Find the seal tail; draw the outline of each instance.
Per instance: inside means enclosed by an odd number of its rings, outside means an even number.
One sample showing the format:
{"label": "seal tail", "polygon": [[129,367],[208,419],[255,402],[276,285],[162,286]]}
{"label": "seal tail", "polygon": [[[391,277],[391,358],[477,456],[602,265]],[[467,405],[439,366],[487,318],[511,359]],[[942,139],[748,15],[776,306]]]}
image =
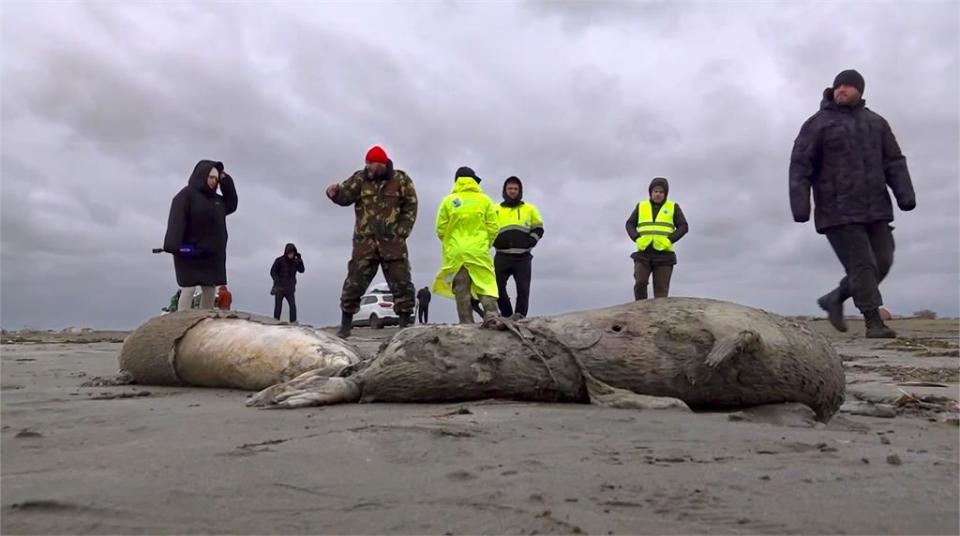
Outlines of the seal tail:
{"label": "seal tail", "polygon": [[261,407],[269,409],[289,409],[301,407],[329,405],[359,401],[361,394],[361,389],[358,383],[353,379],[340,377],[331,377],[329,369],[319,369],[304,373],[288,381],[271,386],[257,393],[245,404],[249,407]]}
{"label": "seal tail", "polygon": [[737,355],[746,352],[751,352],[759,348],[762,343],[761,337],[757,332],[750,330],[743,330],[738,333],[724,336],[716,339],[712,349],[708,354],[705,359],[706,364],[712,368],[716,368],[723,363]]}

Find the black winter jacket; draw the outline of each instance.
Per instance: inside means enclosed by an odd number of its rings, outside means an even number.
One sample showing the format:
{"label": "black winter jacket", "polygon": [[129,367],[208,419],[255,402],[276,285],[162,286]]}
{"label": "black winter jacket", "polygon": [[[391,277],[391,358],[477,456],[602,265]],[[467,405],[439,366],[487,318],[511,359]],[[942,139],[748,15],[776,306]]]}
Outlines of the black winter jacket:
{"label": "black winter jacket", "polygon": [[794,143],[789,170],[789,195],[794,221],[804,222],[809,220],[811,210],[810,195],[812,188],[813,196],[815,227],[820,234],[830,227],[855,223],[869,223],[877,221],[893,221],[894,217],[888,187],[892,190],[901,210],[912,210],[916,204],[915,194],[905,159],[888,123],[879,115],[867,108],[863,100],[852,106],[842,106],[834,103],[832,88],[824,90],[820,110],[804,123]]}
{"label": "black winter jacket", "polygon": [[[173,253],[177,284],[181,287],[227,285],[225,263],[228,236],[225,217],[236,211],[238,202],[235,186],[231,176],[223,172],[223,163],[202,159],[195,167],[187,185],[172,200],[164,243],[164,251]],[[214,166],[222,173],[219,187],[222,195],[209,188],[206,183],[208,174]],[[192,245],[197,251],[189,256],[176,254],[181,245]]]}
{"label": "black winter jacket", "polygon": [[[271,268],[270,273],[273,283],[274,289],[290,292],[294,292],[296,287],[296,273],[304,273],[305,270],[301,255],[298,252],[294,244],[289,243],[285,245],[284,255],[276,258]],[[286,255],[292,252],[295,254],[293,259],[289,259]]]}

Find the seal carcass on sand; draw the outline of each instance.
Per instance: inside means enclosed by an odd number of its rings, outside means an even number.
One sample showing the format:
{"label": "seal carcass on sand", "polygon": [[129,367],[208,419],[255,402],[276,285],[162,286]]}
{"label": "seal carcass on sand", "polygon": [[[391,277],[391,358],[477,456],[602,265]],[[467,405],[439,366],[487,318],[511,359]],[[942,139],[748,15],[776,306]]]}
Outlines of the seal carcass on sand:
{"label": "seal carcass on sand", "polygon": [[503,330],[480,329],[473,326],[435,326],[408,328],[397,334],[373,360],[345,367],[334,375],[327,369],[308,372],[290,381],[267,388],[251,399],[249,406],[292,407],[349,402],[445,402],[493,398],[565,402],[592,402],[624,407],[657,407],[730,408],[796,401],[810,407],[821,421],[827,421],[842,404],[845,381],[842,363],[826,339],[797,322],[753,308],[726,302],[692,298],[670,298],[639,301],[607,308],[513,322],[501,320]]}
{"label": "seal carcass on sand", "polygon": [[235,311],[189,310],[156,317],[143,324],[125,339],[119,359],[120,369],[128,374],[134,382],[143,384],[204,386],[257,390],[291,379],[305,372],[330,370],[332,374],[346,366],[360,361],[359,355],[354,348],[333,336],[306,326],[282,324],[274,319]]}

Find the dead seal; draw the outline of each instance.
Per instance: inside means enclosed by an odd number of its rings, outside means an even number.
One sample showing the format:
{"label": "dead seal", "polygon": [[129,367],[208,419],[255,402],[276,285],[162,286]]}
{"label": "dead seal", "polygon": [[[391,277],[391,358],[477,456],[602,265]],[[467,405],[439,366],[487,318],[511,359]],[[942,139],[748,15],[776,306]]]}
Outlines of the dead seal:
{"label": "dead seal", "polygon": [[402,330],[371,361],[345,367],[333,375],[329,370],[308,372],[286,383],[269,387],[252,398],[247,405],[265,407],[293,407],[350,402],[452,402],[489,398],[557,402],[592,402],[624,407],[736,408],[790,402],[808,405],[822,422],[828,420],[843,403],[845,379],[841,361],[827,340],[800,323],[761,310],[727,302],[693,298],[669,298],[633,302],[619,306],[527,320],[517,323],[504,321],[505,330],[480,329],[474,326],[429,326]]}
{"label": "dead seal", "polygon": [[355,349],[340,339],[308,326],[288,325],[269,318],[235,311],[191,310],[156,317],[141,325],[124,340],[119,359],[120,370],[136,384],[219,387],[258,390],[289,380],[307,371],[339,370],[361,360]]}

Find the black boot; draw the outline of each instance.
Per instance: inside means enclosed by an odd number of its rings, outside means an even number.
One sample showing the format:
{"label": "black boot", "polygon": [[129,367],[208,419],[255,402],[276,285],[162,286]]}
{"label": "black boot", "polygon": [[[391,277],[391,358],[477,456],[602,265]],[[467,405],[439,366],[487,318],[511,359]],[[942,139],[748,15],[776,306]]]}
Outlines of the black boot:
{"label": "black boot", "polygon": [[409,326],[413,324],[413,319],[411,313],[401,313],[399,317],[398,325],[401,329]]}
{"label": "black boot", "polygon": [[879,309],[863,312],[866,328],[866,338],[896,338],[896,334],[891,328],[887,327],[880,316]]}
{"label": "black boot", "polygon": [[828,314],[828,320],[835,329],[841,332],[845,332],[848,330],[843,314],[843,302],[838,299],[834,291],[823,296],[817,300],[818,305]]}
{"label": "black boot", "polygon": [[352,322],[353,314],[344,312],[342,312],[341,322],[341,326],[337,332],[337,336],[345,339],[349,337],[351,333],[352,326]]}

